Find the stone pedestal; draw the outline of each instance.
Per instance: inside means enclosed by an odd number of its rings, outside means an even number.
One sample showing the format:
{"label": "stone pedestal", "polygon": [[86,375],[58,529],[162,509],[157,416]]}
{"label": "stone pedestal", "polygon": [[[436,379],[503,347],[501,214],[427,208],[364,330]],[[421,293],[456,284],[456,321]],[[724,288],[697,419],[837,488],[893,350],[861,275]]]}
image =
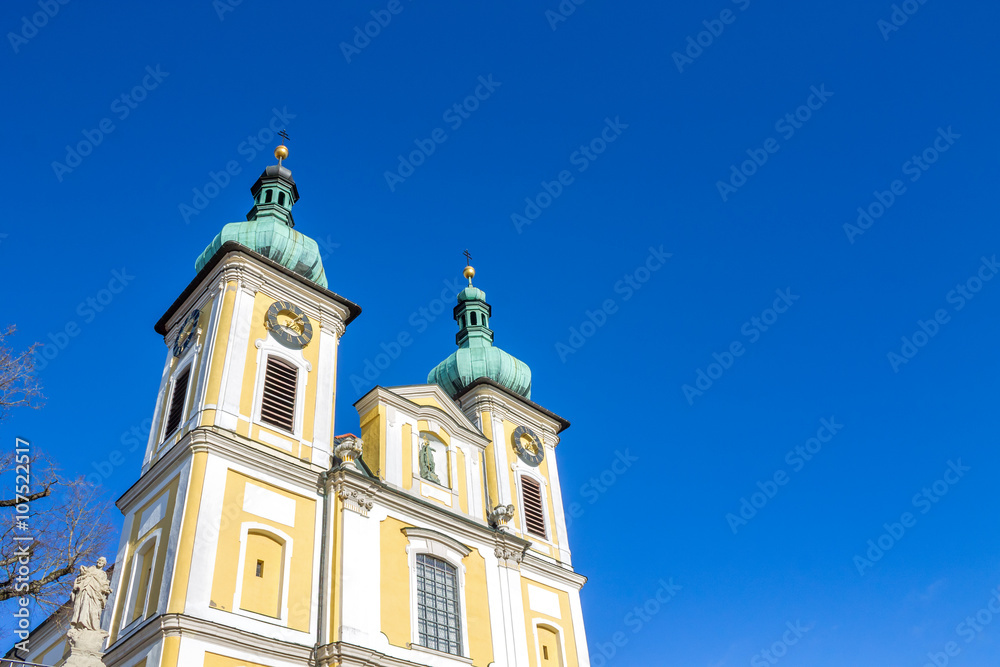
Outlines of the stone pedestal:
{"label": "stone pedestal", "polygon": [[67,634],[71,652],[63,667],[105,667],[102,659],[104,643],[109,633],[102,630],[89,630],[76,627],[72,627]]}

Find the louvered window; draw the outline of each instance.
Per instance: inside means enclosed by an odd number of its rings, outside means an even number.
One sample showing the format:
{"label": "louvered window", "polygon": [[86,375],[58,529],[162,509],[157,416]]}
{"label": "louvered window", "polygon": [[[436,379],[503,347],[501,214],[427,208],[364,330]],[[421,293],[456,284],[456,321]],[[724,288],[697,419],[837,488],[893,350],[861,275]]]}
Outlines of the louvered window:
{"label": "louvered window", "polygon": [[171,396],[166,426],[165,436],[169,436],[177,429],[181,422],[190,374],[190,366],[187,366],[175,380]]}
{"label": "louvered window", "polygon": [[297,368],[285,361],[275,356],[268,356],[267,361],[261,406],[261,421],[283,429],[290,432],[294,431],[296,389],[297,383]]}
{"label": "louvered window", "polygon": [[538,482],[527,476],[521,476],[522,496],[526,529],[528,533],[544,539],[546,538],[546,531],[541,488]]}

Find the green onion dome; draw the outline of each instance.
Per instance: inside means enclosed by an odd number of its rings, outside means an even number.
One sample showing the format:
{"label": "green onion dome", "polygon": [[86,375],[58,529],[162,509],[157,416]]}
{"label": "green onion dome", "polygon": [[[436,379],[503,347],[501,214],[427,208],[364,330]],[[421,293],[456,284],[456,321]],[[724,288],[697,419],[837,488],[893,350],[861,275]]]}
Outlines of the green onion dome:
{"label": "green onion dome", "polygon": [[494,333],[489,327],[491,308],[487,302],[485,292],[471,285],[471,267],[467,267],[466,272],[470,284],[458,294],[458,304],[454,311],[460,329],[456,337],[458,348],[429,373],[427,383],[440,385],[452,398],[480,378],[489,378],[517,394],[530,399],[531,385],[531,372],[527,364],[493,345]]}
{"label": "green onion dome", "polygon": [[196,260],[196,270],[201,270],[225,242],[234,241],[305,277],[323,288],[327,288],[327,281],[318,245],[316,241],[295,230],[291,209],[299,197],[297,189],[290,170],[280,164],[268,166],[250,190],[255,202],[245,222],[228,223]]}

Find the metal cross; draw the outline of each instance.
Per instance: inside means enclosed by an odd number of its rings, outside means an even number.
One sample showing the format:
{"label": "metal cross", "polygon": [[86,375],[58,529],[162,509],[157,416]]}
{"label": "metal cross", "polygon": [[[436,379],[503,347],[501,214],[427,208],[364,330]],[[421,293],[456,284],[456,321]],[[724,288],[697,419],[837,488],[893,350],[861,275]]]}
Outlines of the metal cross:
{"label": "metal cross", "polygon": [[467,265],[471,265],[471,256],[470,252],[466,249],[463,253],[467,260]]}
{"label": "metal cross", "polygon": [[286,142],[290,140],[289,136],[287,134],[286,130],[283,129],[277,134]]}

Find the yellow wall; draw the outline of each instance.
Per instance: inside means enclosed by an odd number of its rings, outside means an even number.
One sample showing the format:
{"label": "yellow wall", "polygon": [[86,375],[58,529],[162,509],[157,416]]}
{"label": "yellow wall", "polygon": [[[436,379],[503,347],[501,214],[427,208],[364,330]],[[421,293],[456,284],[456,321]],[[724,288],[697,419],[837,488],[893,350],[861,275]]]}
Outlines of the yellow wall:
{"label": "yellow wall", "polygon": [[[558,538],[555,528],[555,509],[548,467],[548,452],[536,470],[547,481],[543,491],[547,507],[546,528],[549,537],[548,541],[555,545],[555,549],[530,537],[526,535],[526,539],[533,540],[533,548],[548,554],[554,557],[558,555]],[[503,419],[504,432],[503,444],[507,449],[507,459],[512,462],[519,460],[513,445],[513,433],[519,425]],[[516,475],[513,471],[508,471],[508,476],[511,492],[515,505],[520,505],[520,496]],[[517,530],[524,531],[520,523],[522,507],[517,507],[513,521]]]}
{"label": "yellow wall", "polygon": [[247,544],[245,554],[241,601],[240,605],[242,609],[280,619],[281,610],[285,546],[270,535],[260,531],[250,531],[247,536]]}
{"label": "yellow wall", "polygon": [[[496,459],[495,451],[496,444],[493,437],[492,418],[490,411],[483,411],[481,417],[481,421],[483,428],[483,433],[490,441],[485,450],[486,460],[486,475],[490,501],[494,506],[499,504],[498,479],[496,467],[495,463]],[[493,508],[487,507],[487,512]]]}
{"label": "yellow wall", "polygon": [[[251,415],[255,398],[257,377],[262,370],[258,365],[257,360],[260,353],[256,345],[257,340],[266,338],[270,335],[266,326],[265,317],[267,309],[278,299],[261,291],[256,294],[251,318],[249,338],[245,358],[245,367],[240,397],[240,414]],[[320,338],[319,333],[319,322],[314,322],[314,334],[308,345],[301,349],[303,357],[310,365],[312,370],[305,374],[300,371],[298,382],[305,383],[304,401],[296,403],[296,423],[302,415],[302,431],[297,440],[277,429],[267,429],[287,436],[292,446],[291,455],[304,458],[299,450],[298,440],[313,441],[316,393],[318,384]],[[256,440],[258,426],[249,434]]]}
{"label": "yellow wall", "polygon": [[[122,575],[115,602],[117,623],[117,627],[112,629],[111,641],[113,642],[122,628],[126,627],[133,619],[153,616],[159,603],[159,596],[165,568],[167,552],[166,546],[176,505],[179,478],[175,478],[155,496],[136,509],[133,518]],[[129,618],[124,618],[129,586],[132,579],[133,556],[143,540],[157,529],[161,530],[154,552],[150,552],[147,561],[140,564],[143,574],[136,591],[132,594],[136,596],[135,613]],[[165,496],[167,500],[163,518],[140,535],[139,532],[142,513]]]}
{"label": "yellow wall", "polygon": [[179,541],[176,553],[175,564],[167,608],[167,613],[180,613],[184,611],[194,546],[194,541],[204,484],[207,461],[207,451],[196,451],[192,459],[190,479],[184,509]]}
{"label": "yellow wall", "polygon": [[[227,476],[223,506],[240,510],[231,512],[232,519],[223,523],[218,538],[218,546],[211,593],[212,605],[219,610],[232,611],[237,584],[237,569],[240,556],[242,523],[249,522],[266,525],[290,536],[292,540],[292,555],[290,565],[288,627],[302,631],[309,631],[309,605],[294,605],[295,600],[307,600],[311,598],[316,500],[294,494],[283,489],[229,470]],[[295,527],[290,527],[242,510],[247,482],[251,483],[295,501]],[[274,598],[255,587],[249,591],[243,589],[241,596],[251,595],[250,605],[269,604]],[[255,579],[253,569],[245,575],[244,582]],[[274,560],[274,552],[265,550],[268,560]],[[247,609],[247,602],[240,605]],[[251,581],[255,586],[259,582]]]}
{"label": "yellow wall", "polygon": [[467,622],[468,628],[463,631],[468,633],[470,653],[474,665],[486,667],[493,662],[491,623],[488,600],[486,567],[484,558],[475,549],[463,561],[465,568],[465,598]]}
{"label": "yellow wall", "polygon": [[385,453],[382,444],[385,440],[385,415],[383,407],[378,405],[361,418],[360,423],[361,436],[363,441],[362,457],[368,466],[379,478],[383,478],[382,472],[385,468]]}
{"label": "yellow wall", "polygon": [[236,659],[214,653],[206,652],[203,663],[204,667],[268,667],[259,663],[249,662],[245,660]]}
{"label": "yellow wall", "polygon": [[426,406],[431,406],[439,408],[443,408],[442,407],[439,402],[433,397],[429,396],[423,397],[411,397],[407,399],[416,404]]}
{"label": "yellow wall", "polygon": [[[529,649],[529,662],[531,667],[551,667],[560,663],[552,661],[550,652],[550,661],[539,664],[536,656],[540,653],[536,640],[533,620],[537,620],[542,623],[560,629],[566,635],[563,639],[567,655],[562,656],[564,665],[578,665],[575,637],[571,619],[572,619],[569,595],[565,592],[522,577],[522,595],[525,606],[525,618]],[[528,588],[529,584],[556,594],[559,600],[559,607],[561,618],[556,618],[531,610],[528,605]]]}
{"label": "yellow wall", "polygon": [[382,631],[392,645],[404,647],[411,641],[410,610],[410,583],[408,559],[406,551],[408,541],[402,529],[408,525],[390,516],[381,522],[380,543],[381,556],[380,571],[381,621]]}
{"label": "yellow wall", "polygon": [[[210,368],[205,396],[205,404],[218,405],[220,397],[221,386],[229,340],[236,294],[238,290],[237,281],[229,281],[226,286],[219,314],[216,337],[211,353]],[[202,424],[207,425],[214,422],[207,422],[203,420]]]}

